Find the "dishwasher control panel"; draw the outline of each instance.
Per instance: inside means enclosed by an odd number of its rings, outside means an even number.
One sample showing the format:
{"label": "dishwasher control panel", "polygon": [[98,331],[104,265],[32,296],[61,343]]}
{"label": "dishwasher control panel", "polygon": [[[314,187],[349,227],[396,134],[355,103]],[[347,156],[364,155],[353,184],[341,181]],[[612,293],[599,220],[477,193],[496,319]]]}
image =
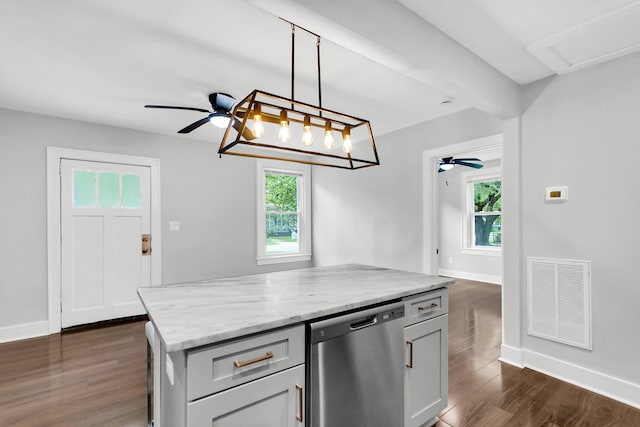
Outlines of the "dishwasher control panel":
{"label": "dishwasher control panel", "polygon": [[379,307],[371,308],[309,324],[310,326],[310,332],[311,342],[315,343],[333,338],[349,333],[373,327],[404,318],[405,312],[405,306],[403,302],[399,302]]}

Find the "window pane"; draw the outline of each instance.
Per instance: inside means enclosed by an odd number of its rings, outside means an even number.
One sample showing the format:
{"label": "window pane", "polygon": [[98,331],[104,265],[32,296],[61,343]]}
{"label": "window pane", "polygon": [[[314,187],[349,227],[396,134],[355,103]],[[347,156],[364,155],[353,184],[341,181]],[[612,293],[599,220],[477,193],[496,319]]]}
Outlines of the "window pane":
{"label": "window pane", "polygon": [[475,236],[474,246],[484,246],[501,247],[501,215],[475,215],[474,222]]}
{"label": "window pane", "polygon": [[83,170],[73,170],[73,207],[95,207],[95,172]]}
{"label": "window pane", "polygon": [[300,251],[298,239],[299,228],[298,195],[298,176],[292,175],[269,173],[265,173],[265,211],[266,251],[267,255],[296,253]]}
{"label": "window pane", "polygon": [[266,252],[268,255],[281,254],[290,254],[299,252],[298,230],[298,214],[292,213],[285,214],[277,213],[266,213]]}
{"label": "window pane", "polygon": [[500,179],[495,181],[474,182],[474,212],[497,212],[501,211],[501,183]]}
{"label": "window pane", "polygon": [[119,182],[119,174],[112,172],[99,172],[98,177],[98,185],[99,189],[98,194],[98,206],[102,208],[115,208],[119,207],[119,197],[120,193]]}
{"label": "window pane", "polygon": [[141,208],[140,176],[138,175],[122,174],[122,208]]}

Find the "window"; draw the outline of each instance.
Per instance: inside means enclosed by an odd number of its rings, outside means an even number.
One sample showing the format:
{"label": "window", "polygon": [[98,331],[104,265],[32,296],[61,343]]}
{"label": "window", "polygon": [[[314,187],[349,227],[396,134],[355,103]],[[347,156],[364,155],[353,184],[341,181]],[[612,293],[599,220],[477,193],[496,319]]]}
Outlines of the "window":
{"label": "window", "polygon": [[311,239],[310,232],[311,228],[310,219],[310,167],[306,165],[289,164],[283,165],[281,162],[258,160],[257,234],[257,260],[259,265],[283,262],[303,261],[311,259],[310,243]]}
{"label": "window", "polygon": [[501,178],[499,169],[486,169],[481,172],[471,172],[464,174],[463,184],[466,188],[464,192],[466,199],[467,214],[464,219],[464,225],[465,231],[463,235],[466,241],[464,246],[467,250],[500,251],[502,241]]}

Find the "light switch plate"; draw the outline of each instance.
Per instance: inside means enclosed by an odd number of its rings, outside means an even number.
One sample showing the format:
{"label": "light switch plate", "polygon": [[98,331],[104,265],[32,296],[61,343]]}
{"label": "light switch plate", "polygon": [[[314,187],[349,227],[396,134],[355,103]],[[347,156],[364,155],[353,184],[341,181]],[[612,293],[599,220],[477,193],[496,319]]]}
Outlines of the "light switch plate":
{"label": "light switch plate", "polygon": [[169,221],[169,231],[180,231],[180,222],[178,221]]}

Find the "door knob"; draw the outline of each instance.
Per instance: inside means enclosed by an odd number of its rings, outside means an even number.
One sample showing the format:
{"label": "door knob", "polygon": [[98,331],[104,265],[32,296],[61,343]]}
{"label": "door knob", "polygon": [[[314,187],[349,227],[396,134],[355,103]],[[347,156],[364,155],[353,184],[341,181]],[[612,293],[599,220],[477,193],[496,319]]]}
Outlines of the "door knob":
{"label": "door knob", "polygon": [[151,235],[149,234],[142,234],[142,255],[145,256],[149,256],[151,253]]}

